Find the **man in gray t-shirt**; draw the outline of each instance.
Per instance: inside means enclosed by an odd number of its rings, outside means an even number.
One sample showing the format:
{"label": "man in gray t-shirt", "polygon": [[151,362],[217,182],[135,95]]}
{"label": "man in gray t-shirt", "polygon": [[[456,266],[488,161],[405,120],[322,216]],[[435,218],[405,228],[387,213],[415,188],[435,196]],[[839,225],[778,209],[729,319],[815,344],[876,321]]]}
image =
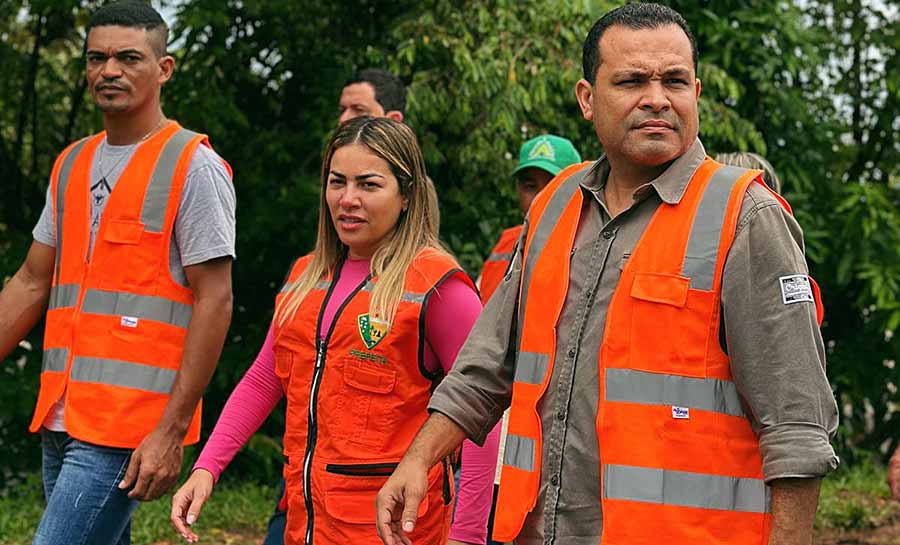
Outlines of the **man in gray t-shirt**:
{"label": "man in gray t-shirt", "polygon": [[157,499],[175,484],[182,462],[183,444],[199,439],[199,402],[218,360],[232,315],[231,265],[235,255],[235,197],[230,168],[209,146],[205,137],[182,128],[164,116],[160,100],[161,88],[174,72],[174,59],[166,53],[167,28],[159,13],[143,2],[108,2],[92,16],[87,28],[86,79],[94,102],[103,115],[104,133],[78,141],[61,154],[53,173],[45,207],[33,232],[34,240],[23,265],[0,293],[0,358],[5,358],[47,311],[41,389],[31,429],[42,435],[44,488],[47,504],[32,545],[65,543],[124,544],[130,543],[130,517],[139,502]]}
{"label": "man in gray t-shirt", "polygon": [[[223,161],[211,148],[202,145],[197,148],[188,169],[169,249],[169,269],[173,279],[182,286],[189,287],[184,268],[222,257],[235,258],[235,193],[230,174]],[[102,214],[109,196],[137,148],[133,145],[113,147],[105,138],[99,146],[91,164],[91,223],[89,255],[93,250]],[[51,189],[48,185],[46,204],[33,231],[33,240],[56,249],[56,230]],[[65,397],[56,403],[43,424],[44,429],[56,432],[66,432],[63,422]]]}

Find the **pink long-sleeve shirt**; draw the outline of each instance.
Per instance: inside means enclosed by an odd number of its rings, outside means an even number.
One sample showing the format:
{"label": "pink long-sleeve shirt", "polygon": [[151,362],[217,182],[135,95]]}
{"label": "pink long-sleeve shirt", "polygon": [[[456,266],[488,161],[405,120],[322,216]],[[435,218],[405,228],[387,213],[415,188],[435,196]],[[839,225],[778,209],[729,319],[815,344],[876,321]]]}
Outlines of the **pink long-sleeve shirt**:
{"label": "pink long-sleeve shirt", "polygon": [[[257,357],[229,398],[206,445],[203,449],[194,467],[208,470],[216,481],[237,452],[257,430],[284,395],[282,383],[275,373],[274,339],[271,327]],[[425,366],[430,372],[441,368],[448,373],[481,310],[481,304],[476,293],[460,279],[452,278],[440,285],[428,302],[425,317]],[[478,447],[469,441],[464,441],[457,507],[449,539],[470,543],[483,544],[487,538],[487,522],[490,512],[500,430],[496,430],[487,437],[483,447]],[[369,260],[347,260],[343,264],[338,281],[325,309],[319,334],[328,330],[339,307],[369,273]]]}

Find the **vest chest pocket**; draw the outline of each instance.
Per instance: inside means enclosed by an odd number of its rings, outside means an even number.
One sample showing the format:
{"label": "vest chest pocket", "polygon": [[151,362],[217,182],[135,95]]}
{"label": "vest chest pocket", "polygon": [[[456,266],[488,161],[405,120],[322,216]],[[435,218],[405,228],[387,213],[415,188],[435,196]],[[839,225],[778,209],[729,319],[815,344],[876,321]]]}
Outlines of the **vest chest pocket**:
{"label": "vest chest pocket", "polygon": [[282,383],[287,399],[285,419],[285,429],[284,446],[286,454],[292,457],[302,457],[302,453],[305,446],[307,430],[307,418],[313,362],[283,345],[278,345],[277,340],[274,347],[275,365],[275,373]]}
{"label": "vest chest pocket", "polygon": [[102,241],[97,241],[91,261],[98,264],[104,276],[114,284],[138,287],[151,287],[157,280],[161,264],[165,262],[166,246],[163,234],[145,231],[144,224],[138,221],[122,219],[110,219],[102,229]]}
{"label": "vest chest pocket", "polygon": [[397,380],[396,371],[378,364],[358,360],[352,357],[344,359],[342,374],[343,381],[338,410],[341,421],[340,431],[350,441],[378,448],[382,448],[391,442],[391,435],[398,417],[396,408],[398,401],[393,394]]}
{"label": "vest chest pocket", "polygon": [[630,292],[632,310],[630,338],[631,365],[633,369],[701,378],[706,376],[706,360],[709,337],[709,311],[712,292],[701,292],[690,289],[690,279],[682,276],[657,273],[636,272]]}

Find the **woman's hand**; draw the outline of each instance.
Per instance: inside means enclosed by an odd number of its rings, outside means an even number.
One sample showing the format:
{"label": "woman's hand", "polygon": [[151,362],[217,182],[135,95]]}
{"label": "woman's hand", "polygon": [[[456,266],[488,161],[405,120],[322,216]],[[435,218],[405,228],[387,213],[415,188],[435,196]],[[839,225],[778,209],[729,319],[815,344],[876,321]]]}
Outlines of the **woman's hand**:
{"label": "woman's hand", "polygon": [[189,478],[178,490],[173,497],[172,502],[171,521],[174,527],[188,543],[196,543],[199,537],[189,528],[197,519],[204,504],[211,494],[214,486],[214,477],[209,471],[202,469],[194,470]]}

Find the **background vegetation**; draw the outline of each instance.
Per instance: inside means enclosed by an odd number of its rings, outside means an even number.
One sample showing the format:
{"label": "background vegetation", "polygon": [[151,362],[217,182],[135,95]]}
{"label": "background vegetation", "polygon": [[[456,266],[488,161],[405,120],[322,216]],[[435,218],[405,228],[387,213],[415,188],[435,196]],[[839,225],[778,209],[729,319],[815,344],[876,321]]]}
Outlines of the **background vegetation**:
{"label": "background vegetation", "polygon": [[[581,42],[593,21],[615,3],[599,0],[346,0],[339,2],[320,0],[154,0],[172,23],[171,48],[178,61],[177,73],[165,90],[165,111],[188,127],[207,132],[216,148],[234,167],[238,202],[238,259],[235,270],[236,311],[224,356],[205,400],[205,427],[210,429],[228,394],[252,360],[268,327],[274,291],[292,257],[310,250],[315,230],[317,175],[324,140],[336,122],[338,96],[344,80],[356,67],[381,66],[395,70],[410,86],[409,122],[419,136],[442,201],[443,236],[473,276],[501,229],[519,220],[509,175],[520,144],[529,137],[548,131],[569,136],[587,159],[602,153],[589,124],[581,119],[572,93],[580,74]],[[769,157],[785,182],[785,192],[804,228],[810,265],[825,294],[829,375],[843,413],[838,445],[843,460],[851,464],[882,455],[900,439],[898,377],[900,306],[900,171],[900,110],[898,9],[878,0],[779,1],[670,1],[688,19],[699,39],[701,55],[701,136],[709,152],[751,150]],[[82,48],[87,14],[100,3],[86,0],[4,0],[0,6],[0,276],[13,275],[24,256],[41,209],[52,161],[65,144],[102,126],[84,90]],[[0,369],[0,488],[16,494],[22,479],[40,465],[38,442],[24,433],[37,391],[42,333],[38,327]],[[280,410],[276,412],[228,474],[272,483],[279,472]]]}

